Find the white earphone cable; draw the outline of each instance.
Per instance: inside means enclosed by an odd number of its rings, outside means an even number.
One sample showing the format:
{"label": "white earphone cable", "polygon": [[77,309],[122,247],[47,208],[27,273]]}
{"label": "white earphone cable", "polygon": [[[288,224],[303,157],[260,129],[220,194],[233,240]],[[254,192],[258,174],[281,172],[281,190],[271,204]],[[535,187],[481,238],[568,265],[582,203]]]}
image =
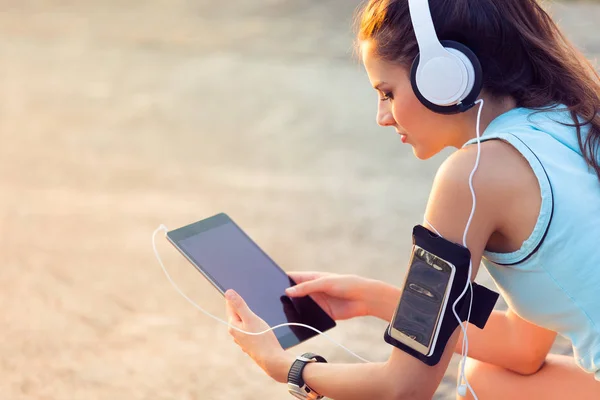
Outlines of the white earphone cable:
{"label": "white earphone cable", "polygon": [[[472,262],[470,259],[468,278],[467,284],[461,295],[455,303],[453,309],[461,298],[465,295],[468,286],[470,294],[470,298],[469,309],[467,319],[463,324],[461,321],[461,328],[463,332],[461,374],[460,378],[462,383],[463,380],[473,396],[475,400],[479,400],[478,399],[473,389],[469,383],[465,373],[465,365],[469,346],[467,333],[468,329],[468,322],[472,311],[473,291],[471,279],[472,271]],[[481,134],[480,130],[482,109],[484,105],[484,99],[480,99],[475,102],[480,104],[477,116],[476,130],[477,150],[476,161],[473,169],[469,177],[469,186],[472,197],[472,209],[463,234],[463,243],[464,247],[467,247],[467,236],[476,208],[476,197],[473,185],[473,178],[478,168],[481,155]],[[456,312],[455,311],[455,316],[459,318]]]}
{"label": "white earphone cable", "polygon": [[[463,335],[463,339],[461,352],[460,375],[459,379],[461,383],[464,381],[467,387],[473,396],[475,400],[479,400],[468,381],[465,374],[465,363],[468,353],[468,339],[467,335],[469,319],[471,315],[473,298],[473,290],[471,281],[472,269],[472,262],[470,259],[467,280],[465,288],[453,304],[452,310],[455,317],[458,321]],[[478,168],[481,154],[481,138],[480,129],[481,115],[484,103],[484,99],[479,99],[474,103],[480,103],[477,118],[476,134],[477,142],[477,154],[474,167],[469,176],[469,186],[472,198],[472,208],[463,235],[463,246],[467,248],[467,236],[476,208],[476,197],[473,185],[473,177]],[[463,322],[456,311],[456,307],[458,303],[464,296],[469,288],[470,298],[467,320]],[[438,236],[443,237],[431,223],[425,217],[424,220]]]}
{"label": "white earphone cable", "polygon": [[[460,383],[465,382],[467,387],[473,396],[475,400],[479,400],[465,375],[465,363],[468,352],[468,345],[467,330],[472,308],[473,294],[471,281],[472,269],[472,263],[470,260],[467,282],[463,291],[453,304],[452,310],[459,323],[463,334],[462,357],[460,368]],[[198,305],[185,294],[177,285],[173,280],[164,265],[157,249],[156,244],[156,236],[159,231],[167,232],[167,228],[162,224],[153,232],[152,239],[152,244],[155,255],[163,271],[169,281],[178,293],[196,308],[208,316],[221,323],[233,329],[245,334],[257,336],[284,326],[298,326],[313,330],[320,335],[324,336],[333,343],[337,345],[358,359],[366,363],[371,362],[358,355],[333,339],[326,334],[311,326],[297,323],[290,323],[280,324],[260,332],[249,332],[242,330],[211,314]],[[472,197],[472,209],[463,234],[463,246],[467,247],[466,239],[476,208],[476,198],[473,186],[473,177],[479,165],[481,149],[480,130],[480,123],[481,115],[484,103],[484,99],[480,99],[475,102],[480,104],[477,117],[477,126],[476,130],[477,138],[477,153],[475,165],[469,177],[469,185]],[[463,323],[456,310],[456,306],[463,297],[470,288],[470,302],[467,320]],[[440,237],[442,236],[430,222],[425,219],[425,221]]]}
{"label": "white earphone cable", "polygon": [[197,309],[217,321],[235,330],[248,335],[258,336],[279,328],[286,326],[297,326],[306,328],[314,331],[320,335],[322,335],[332,342],[340,347],[358,359],[366,363],[370,363],[370,361],[358,355],[333,339],[325,333],[311,326],[298,323],[288,323],[280,324],[260,332],[248,332],[240,329],[213,315],[198,305],[183,292],[173,280],[164,265],[157,249],[156,244],[156,236],[159,231],[164,231],[165,233],[169,230],[163,225],[160,225],[154,232],[152,236],[152,244],[155,255],[164,273],[169,281],[178,293]]}

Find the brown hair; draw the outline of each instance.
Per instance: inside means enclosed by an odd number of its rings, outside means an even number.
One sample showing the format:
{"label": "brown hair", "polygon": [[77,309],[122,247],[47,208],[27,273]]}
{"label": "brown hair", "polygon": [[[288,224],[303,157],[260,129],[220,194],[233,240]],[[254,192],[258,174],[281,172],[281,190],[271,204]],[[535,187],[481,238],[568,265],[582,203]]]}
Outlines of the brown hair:
{"label": "brown hair", "polygon": [[[586,161],[600,179],[600,78],[592,65],[565,37],[551,18],[536,0],[429,0],[433,20],[439,40],[453,40],[468,46],[479,58],[483,71],[483,89],[493,97],[511,96],[516,100],[517,106],[540,110],[547,109],[558,104],[566,106],[555,110],[568,110],[574,122],[566,125],[576,127],[579,144]],[[368,40],[374,42],[377,56],[386,61],[396,63],[409,67],[419,51],[409,13],[408,0],[369,0],[360,10],[357,16],[357,38],[359,42]],[[590,126],[587,135],[580,129],[585,126]]]}

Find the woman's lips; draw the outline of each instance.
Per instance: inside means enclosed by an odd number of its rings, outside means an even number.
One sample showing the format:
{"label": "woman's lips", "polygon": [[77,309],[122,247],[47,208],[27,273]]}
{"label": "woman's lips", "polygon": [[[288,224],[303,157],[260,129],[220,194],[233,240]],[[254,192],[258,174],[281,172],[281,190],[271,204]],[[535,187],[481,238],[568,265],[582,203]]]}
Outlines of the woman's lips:
{"label": "woman's lips", "polygon": [[407,134],[404,132],[396,128],[396,132],[401,136],[401,139],[402,143],[406,143],[407,139]]}

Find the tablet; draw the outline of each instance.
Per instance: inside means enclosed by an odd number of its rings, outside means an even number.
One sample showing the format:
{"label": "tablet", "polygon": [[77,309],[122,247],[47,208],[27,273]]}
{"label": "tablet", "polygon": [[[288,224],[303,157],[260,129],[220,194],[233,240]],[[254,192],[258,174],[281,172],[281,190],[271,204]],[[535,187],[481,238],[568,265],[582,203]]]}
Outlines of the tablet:
{"label": "tablet", "polygon": [[[271,327],[284,323],[299,323],[308,325],[324,332],[336,326],[335,321],[329,317],[327,313],[308,296],[300,298],[291,298],[285,295],[285,289],[296,283],[235,223],[226,214],[222,213],[167,233],[168,240],[223,294],[229,289],[233,289],[243,297],[252,311],[263,319]],[[284,349],[292,347],[318,334],[309,328],[294,326],[283,326],[273,331]]]}

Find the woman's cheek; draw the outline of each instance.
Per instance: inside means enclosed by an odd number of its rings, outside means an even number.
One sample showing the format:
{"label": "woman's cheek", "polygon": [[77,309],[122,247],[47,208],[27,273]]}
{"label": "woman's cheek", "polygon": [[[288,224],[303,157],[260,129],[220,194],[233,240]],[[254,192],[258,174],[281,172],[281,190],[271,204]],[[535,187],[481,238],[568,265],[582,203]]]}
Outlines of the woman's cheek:
{"label": "woman's cheek", "polygon": [[406,133],[410,135],[412,130],[414,134],[414,128],[419,126],[419,116],[420,112],[419,108],[410,102],[404,101],[406,102],[400,102],[394,103],[394,108],[393,112],[394,118],[397,123],[402,129],[406,130]]}

